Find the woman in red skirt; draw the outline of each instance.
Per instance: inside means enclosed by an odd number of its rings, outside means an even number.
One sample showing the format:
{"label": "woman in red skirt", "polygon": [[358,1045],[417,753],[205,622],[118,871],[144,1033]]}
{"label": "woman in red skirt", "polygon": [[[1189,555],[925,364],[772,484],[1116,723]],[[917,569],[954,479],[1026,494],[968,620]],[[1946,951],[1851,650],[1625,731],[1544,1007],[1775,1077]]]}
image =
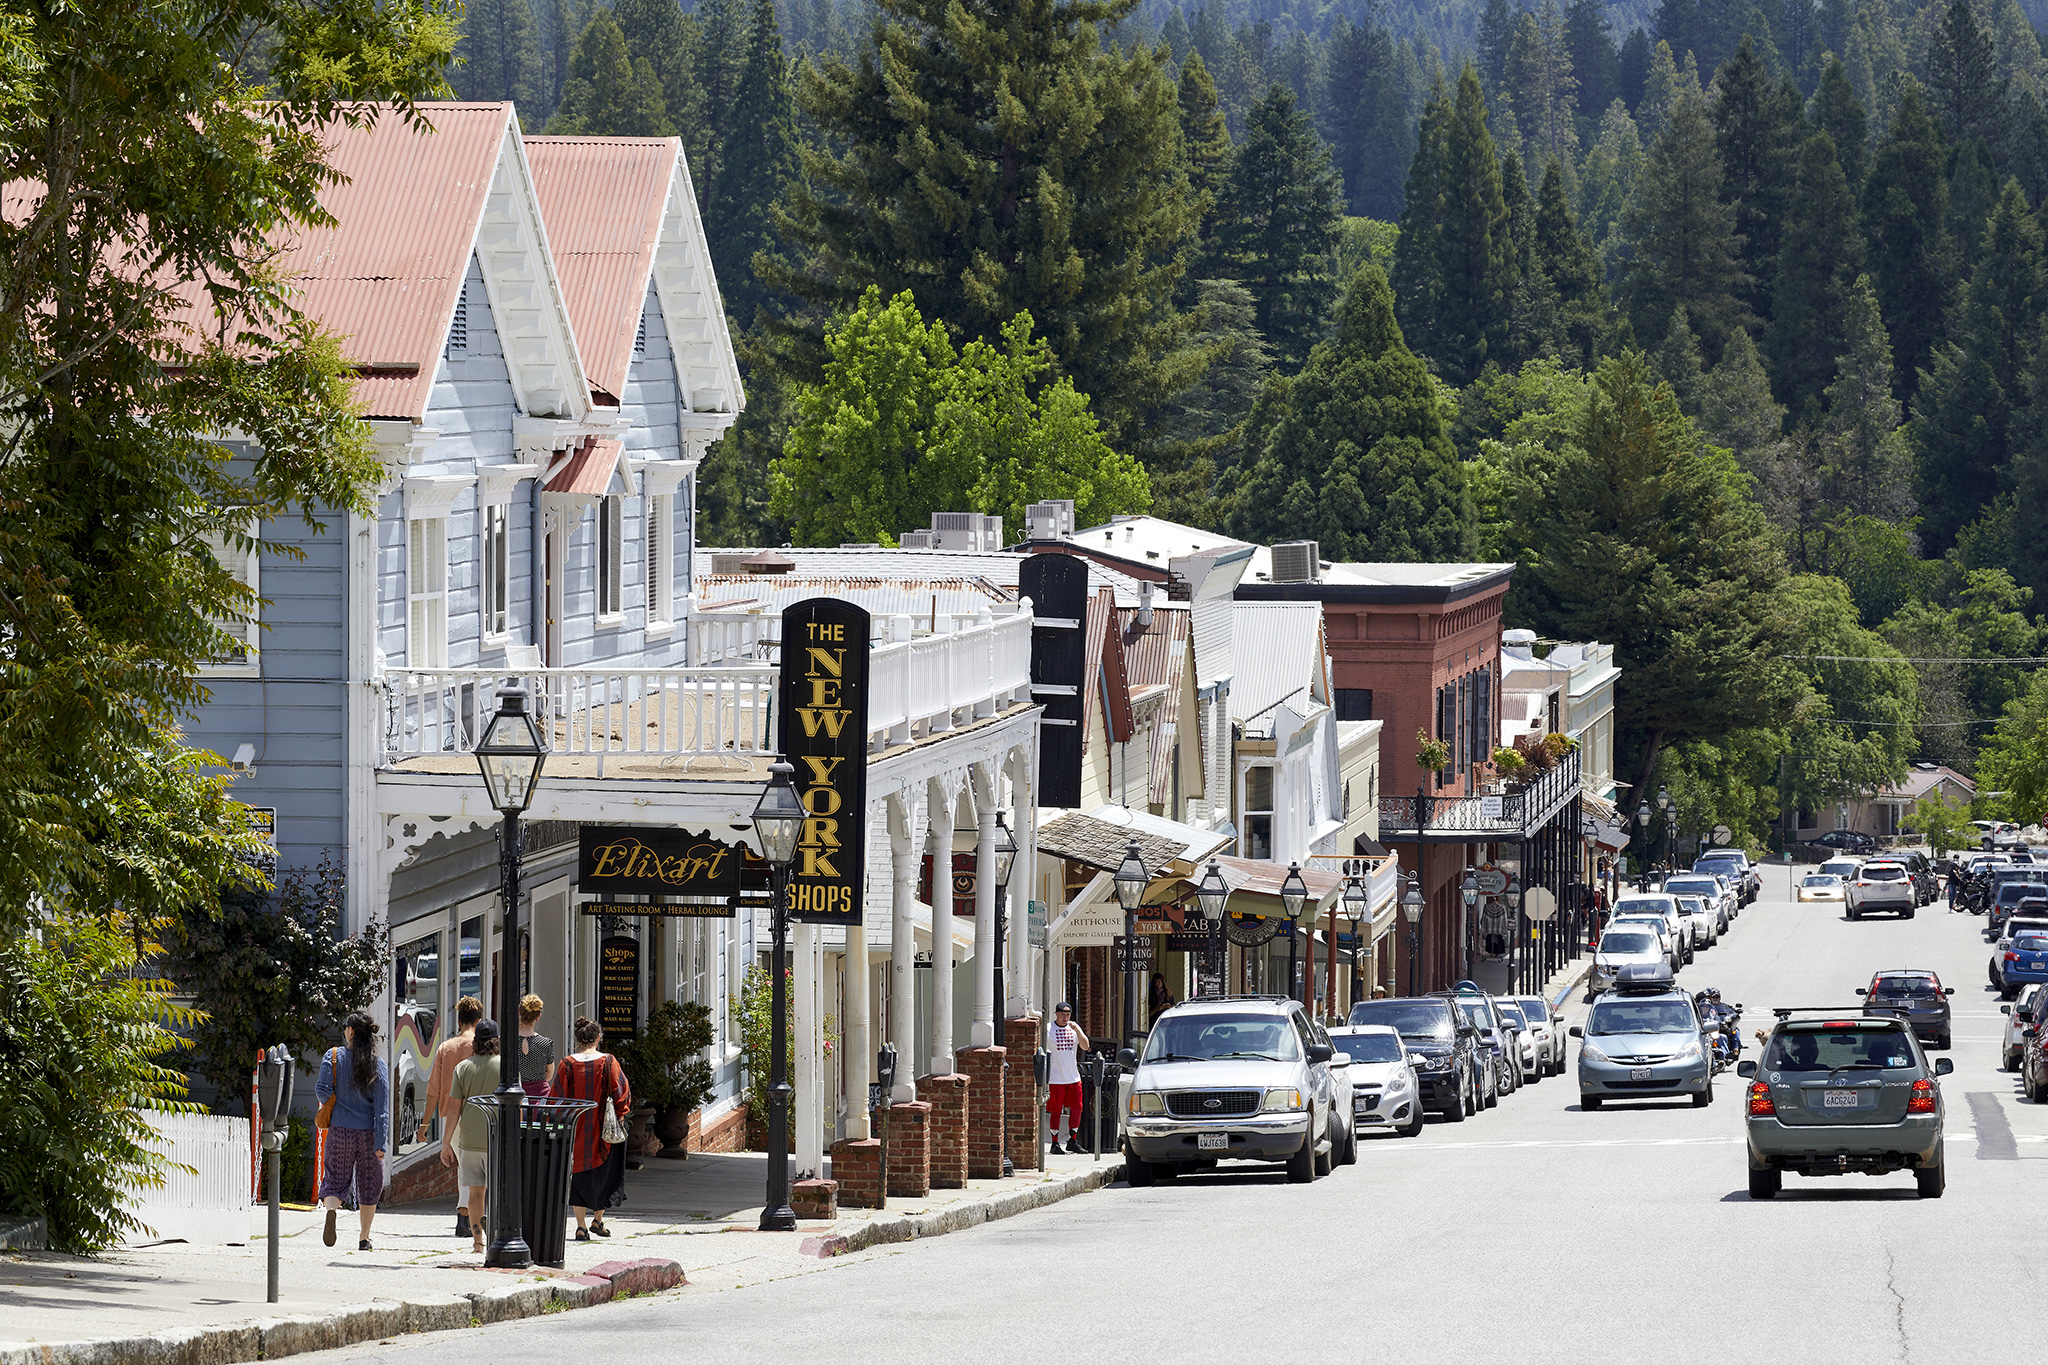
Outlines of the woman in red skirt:
{"label": "woman in red skirt", "polygon": [[603,1034],[598,1024],[586,1017],[576,1018],[573,1035],[577,1050],[557,1066],[552,1093],[559,1097],[590,1100],[597,1106],[578,1118],[573,1154],[570,1200],[577,1222],[576,1241],[611,1235],[603,1220],[605,1211],[623,1202],[625,1144],[605,1142],[602,1132],[605,1102],[608,1098],[621,1124],[631,1111],[631,1091],[618,1059],[600,1050]]}

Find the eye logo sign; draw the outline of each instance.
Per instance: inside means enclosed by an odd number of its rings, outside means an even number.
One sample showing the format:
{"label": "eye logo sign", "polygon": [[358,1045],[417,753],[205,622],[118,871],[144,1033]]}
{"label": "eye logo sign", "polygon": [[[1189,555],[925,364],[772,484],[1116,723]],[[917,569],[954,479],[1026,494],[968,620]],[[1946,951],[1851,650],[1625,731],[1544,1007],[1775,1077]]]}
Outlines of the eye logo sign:
{"label": "eye logo sign", "polygon": [[805,814],[789,879],[789,909],[793,919],[824,923],[859,923],[861,915],[865,841],[865,793],[869,668],[869,615],[863,608],[834,598],[810,598],[793,604],[783,612],[778,748],[795,770],[792,779]]}

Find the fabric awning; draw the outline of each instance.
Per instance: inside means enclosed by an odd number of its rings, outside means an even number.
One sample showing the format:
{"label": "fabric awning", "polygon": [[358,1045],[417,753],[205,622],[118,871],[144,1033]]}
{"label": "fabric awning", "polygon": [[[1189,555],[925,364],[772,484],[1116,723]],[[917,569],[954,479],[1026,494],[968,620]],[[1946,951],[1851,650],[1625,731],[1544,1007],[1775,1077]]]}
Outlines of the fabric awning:
{"label": "fabric awning", "polygon": [[[1187,895],[1193,895],[1212,860],[1231,893],[1226,905],[1226,913],[1252,914],[1262,918],[1287,918],[1279,891],[1288,874],[1288,866],[1271,861],[1243,859],[1218,855],[1205,859],[1199,873],[1179,878]],[[1309,894],[1301,916],[1305,921],[1322,914],[1340,897],[1345,880],[1342,874],[1311,866],[1299,871]]]}

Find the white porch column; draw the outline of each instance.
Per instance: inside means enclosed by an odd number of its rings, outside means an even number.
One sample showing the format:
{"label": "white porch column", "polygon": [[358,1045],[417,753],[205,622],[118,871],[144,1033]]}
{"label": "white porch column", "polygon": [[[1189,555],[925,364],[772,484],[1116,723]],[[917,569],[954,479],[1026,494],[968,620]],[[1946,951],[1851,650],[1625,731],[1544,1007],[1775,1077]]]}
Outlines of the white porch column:
{"label": "white porch column", "polygon": [[870,1002],[868,955],[864,924],[854,924],[846,927],[845,972],[845,1021],[842,1031],[843,1064],[848,1110],[845,1136],[853,1140],[865,1140],[870,1136],[867,1097],[871,1077]]}
{"label": "white porch column", "polygon": [[821,1001],[823,966],[819,926],[801,921],[791,926],[792,945],[795,1114],[795,1137],[792,1171],[798,1175],[815,1175],[823,1170],[826,1091],[820,1030],[822,1023]]}
{"label": "white porch column", "polygon": [[1029,907],[1037,889],[1036,826],[1034,758],[1029,748],[1021,748],[1012,762],[1011,805],[1013,838],[1018,850],[1008,891],[1008,939],[1005,957],[1005,1001],[1000,1002],[1007,1018],[1024,1016],[1032,1006],[1033,987],[1041,977],[1029,936]]}
{"label": "white porch column", "polygon": [[904,826],[900,833],[892,827],[892,939],[888,1036],[897,1053],[897,1072],[891,1098],[898,1101],[914,1100],[917,1065],[915,1056],[916,988],[914,924],[912,908],[915,903],[917,860],[909,802],[893,802]]}
{"label": "white porch column", "polygon": [[[998,1042],[995,1015],[995,961],[997,934],[995,903],[994,851],[996,826],[994,800],[978,801],[975,898],[974,999],[970,1043],[977,1047],[993,1046]],[[984,794],[977,789],[977,798]],[[993,787],[1000,778],[990,782]]]}
{"label": "white porch column", "polygon": [[954,815],[949,798],[941,821],[939,804],[933,803],[930,842],[933,851],[930,889],[933,1001],[929,1064],[927,1069],[930,1074],[951,1074],[955,1071],[954,1038],[951,865]]}

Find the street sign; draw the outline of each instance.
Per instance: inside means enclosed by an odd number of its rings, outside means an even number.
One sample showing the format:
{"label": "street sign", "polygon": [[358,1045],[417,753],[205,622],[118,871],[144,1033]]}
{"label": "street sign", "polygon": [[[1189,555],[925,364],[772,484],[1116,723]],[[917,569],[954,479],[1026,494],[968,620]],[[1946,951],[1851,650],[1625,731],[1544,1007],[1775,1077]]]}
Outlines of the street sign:
{"label": "street sign", "polygon": [[1508,884],[1507,873],[1497,869],[1483,869],[1474,874],[1479,894],[1486,896],[1498,895],[1505,890]]}
{"label": "street sign", "polygon": [[1530,920],[1539,922],[1548,921],[1556,914],[1558,907],[1556,897],[1546,887],[1530,887],[1525,894],[1523,902],[1524,915]]}
{"label": "street sign", "polygon": [[1128,942],[1120,937],[1113,942],[1116,970],[1125,972],[1150,970],[1153,965],[1153,941],[1147,937],[1138,937]]}
{"label": "street sign", "polygon": [[1045,904],[1032,899],[1028,902],[1027,915],[1027,935],[1029,947],[1042,948],[1046,945],[1048,922],[1048,910]]}
{"label": "street sign", "polygon": [[1733,831],[1727,825],[1718,825],[1711,831],[1711,838],[1713,843],[1718,846],[1725,846],[1733,840]]}

